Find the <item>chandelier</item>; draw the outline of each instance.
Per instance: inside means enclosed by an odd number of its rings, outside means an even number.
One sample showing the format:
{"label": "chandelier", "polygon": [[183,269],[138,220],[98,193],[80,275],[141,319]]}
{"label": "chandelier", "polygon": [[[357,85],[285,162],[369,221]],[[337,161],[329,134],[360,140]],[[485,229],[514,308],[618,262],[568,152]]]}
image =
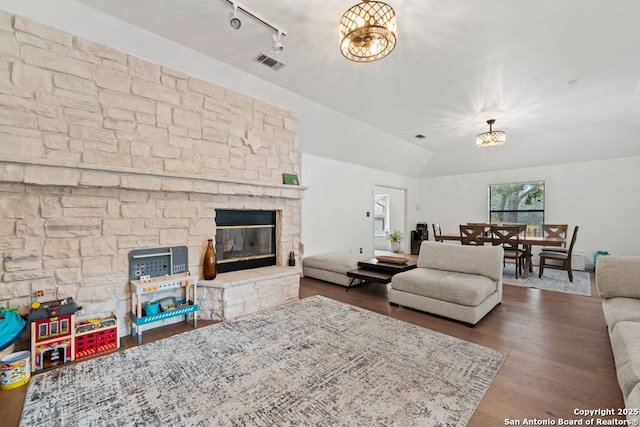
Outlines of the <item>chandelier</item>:
{"label": "chandelier", "polygon": [[486,120],[490,127],[489,132],[485,132],[477,135],[476,144],[479,147],[488,147],[501,145],[505,143],[505,132],[501,131],[493,131],[491,126],[495,123],[495,119]]}
{"label": "chandelier", "polygon": [[347,59],[357,62],[372,62],[383,58],[393,51],[396,44],[396,33],[397,27],[396,14],[392,7],[385,3],[378,1],[364,1],[346,10],[340,20],[340,51]]}

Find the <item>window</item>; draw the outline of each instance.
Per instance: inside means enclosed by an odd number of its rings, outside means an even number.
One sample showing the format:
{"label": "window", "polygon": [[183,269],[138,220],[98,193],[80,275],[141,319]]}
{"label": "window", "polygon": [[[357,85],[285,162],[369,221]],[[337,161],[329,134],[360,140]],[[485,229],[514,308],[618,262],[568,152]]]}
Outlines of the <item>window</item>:
{"label": "window", "polygon": [[377,235],[386,235],[389,231],[389,195],[374,195],[374,233]]}
{"label": "window", "polygon": [[544,181],[535,181],[531,182],[500,184],[489,185],[489,219],[491,223],[498,224],[527,224],[527,235],[542,235],[541,231],[541,227],[544,221],[544,205],[545,188]]}
{"label": "window", "polygon": [[38,327],[38,337],[41,338],[46,337],[48,334],[48,325],[45,323],[41,323]]}
{"label": "window", "polygon": [[69,321],[66,319],[62,319],[60,322],[60,333],[63,334],[64,334],[69,332]]}

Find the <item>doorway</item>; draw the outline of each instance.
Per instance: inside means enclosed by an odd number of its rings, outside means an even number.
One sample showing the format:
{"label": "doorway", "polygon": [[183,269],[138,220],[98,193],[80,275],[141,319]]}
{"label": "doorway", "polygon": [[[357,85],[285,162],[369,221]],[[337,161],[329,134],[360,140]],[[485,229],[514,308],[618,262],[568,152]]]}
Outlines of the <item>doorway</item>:
{"label": "doorway", "polygon": [[406,234],[406,189],[380,185],[375,185],[373,191],[373,233],[374,249],[377,251],[390,251],[390,243],[385,236],[392,231],[397,230],[403,233],[405,237],[402,243],[402,252],[406,252],[405,246],[408,240]]}

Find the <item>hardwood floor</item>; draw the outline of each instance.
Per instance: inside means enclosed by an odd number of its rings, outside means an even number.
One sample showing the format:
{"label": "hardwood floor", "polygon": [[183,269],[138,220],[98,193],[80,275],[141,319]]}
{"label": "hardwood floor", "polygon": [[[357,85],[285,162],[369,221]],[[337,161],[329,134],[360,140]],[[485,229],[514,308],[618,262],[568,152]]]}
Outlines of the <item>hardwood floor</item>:
{"label": "hardwood floor", "polygon": [[343,287],[304,277],[301,282],[300,296],[321,295],[495,349],[509,354],[505,362],[471,420],[468,426],[507,425],[505,420],[545,419],[583,419],[573,414],[575,409],[624,408],[623,399],[616,378],[613,357],[601,307],[601,301],[593,285],[591,297],[505,285],[502,305],[498,306],[473,328],[451,320],[402,307],[388,305],[386,285],[372,284],[346,292]]}
{"label": "hardwood floor", "polygon": [[[592,409],[621,408],[625,405],[616,379],[613,358],[601,308],[601,301],[593,288],[593,297],[587,297],[505,285],[503,302],[473,328],[460,323],[407,308],[389,306],[386,285],[373,284],[345,291],[344,287],[303,277],[300,288],[300,298],[321,295],[495,349],[509,354],[505,362],[471,420],[469,426],[507,425],[505,420],[546,419],[583,419],[574,415],[574,409]],[[18,426],[27,387],[0,392],[0,426]],[[182,323],[148,331],[144,335],[145,342],[193,329],[190,324]],[[123,348],[131,347],[136,343],[131,337],[123,337]],[[19,346],[28,350],[28,342],[23,341]],[[215,322],[199,321],[199,327]]]}

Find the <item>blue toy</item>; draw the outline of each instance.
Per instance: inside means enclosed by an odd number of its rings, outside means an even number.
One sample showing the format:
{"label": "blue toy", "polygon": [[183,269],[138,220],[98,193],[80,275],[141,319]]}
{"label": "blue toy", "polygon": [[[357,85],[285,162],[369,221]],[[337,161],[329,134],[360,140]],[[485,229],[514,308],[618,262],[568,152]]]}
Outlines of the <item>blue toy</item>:
{"label": "blue toy", "polygon": [[0,351],[1,351],[13,344],[21,335],[24,331],[26,327],[26,321],[14,311],[8,311],[0,311]]}

